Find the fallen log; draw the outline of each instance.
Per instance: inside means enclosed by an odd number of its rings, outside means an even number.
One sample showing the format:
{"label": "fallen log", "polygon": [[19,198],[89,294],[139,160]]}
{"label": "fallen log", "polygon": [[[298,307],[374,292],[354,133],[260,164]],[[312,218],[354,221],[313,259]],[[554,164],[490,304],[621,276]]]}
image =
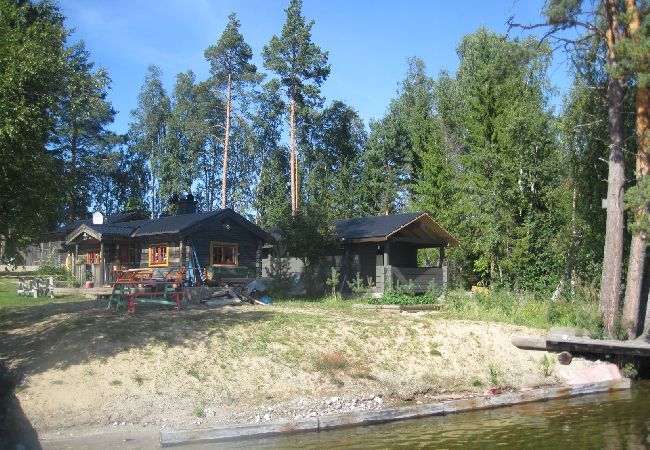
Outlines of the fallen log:
{"label": "fallen log", "polygon": [[526,336],[521,336],[513,335],[511,338],[511,343],[515,346],[521,349],[528,350],[536,350],[547,351],[546,338],[538,338]]}

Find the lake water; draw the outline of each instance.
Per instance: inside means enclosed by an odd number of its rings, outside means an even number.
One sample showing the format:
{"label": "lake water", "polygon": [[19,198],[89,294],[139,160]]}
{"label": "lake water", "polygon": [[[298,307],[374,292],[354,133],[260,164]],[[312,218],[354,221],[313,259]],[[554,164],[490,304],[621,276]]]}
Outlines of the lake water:
{"label": "lake water", "polygon": [[639,382],[630,390],[482,411],[325,432],[298,434],[287,436],[206,445],[194,445],[189,448],[266,449],[483,449],[650,449],[650,381]]}

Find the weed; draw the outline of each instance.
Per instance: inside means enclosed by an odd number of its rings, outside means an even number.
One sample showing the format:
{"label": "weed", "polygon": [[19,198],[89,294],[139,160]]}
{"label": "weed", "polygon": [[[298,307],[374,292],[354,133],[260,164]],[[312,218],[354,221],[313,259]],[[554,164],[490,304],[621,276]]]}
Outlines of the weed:
{"label": "weed", "polygon": [[52,380],[51,383],[53,385],[63,385],[64,383],[64,381],[62,380]]}
{"label": "weed", "polygon": [[438,344],[431,344],[431,348],[429,352],[431,356],[435,356],[437,357],[442,356],[442,354],[438,349]]}
{"label": "weed", "polygon": [[190,376],[191,376],[198,380],[198,381],[202,381],[202,377],[199,371],[196,367],[192,367],[188,369],[187,369],[186,373]]}
{"label": "weed", "polygon": [[489,377],[491,386],[495,387],[499,385],[499,382],[500,372],[495,364],[490,364],[489,367]]}
{"label": "weed", "polygon": [[549,377],[551,375],[552,371],[553,370],[551,366],[554,361],[554,357],[550,357],[546,354],[544,354],[540,360],[541,368],[543,373],[545,377]]}
{"label": "weed", "polygon": [[316,371],[328,373],[329,372],[344,371],[352,366],[352,365],[344,353],[337,351],[325,353],[320,354],[313,360],[313,366]]}
{"label": "weed", "polygon": [[198,418],[202,418],[205,417],[205,412],[203,406],[198,406],[200,407],[196,407],[192,412],[191,415]]}
{"label": "weed", "polygon": [[481,387],[483,386],[483,382],[479,379],[477,378],[472,381],[472,386],[477,387]]}
{"label": "weed", "polygon": [[86,376],[91,376],[95,375],[95,373],[93,369],[89,367],[86,367],[83,372],[83,375]]}
{"label": "weed", "polygon": [[98,362],[101,364],[107,364],[108,361],[107,358],[102,356],[98,358]]}
{"label": "weed", "polygon": [[639,373],[637,368],[634,363],[629,362],[623,366],[622,372],[625,377],[636,379]]}
{"label": "weed", "polygon": [[121,381],[117,379],[112,379],[109,384],[112,386],[118,386],[122,385],[122,381]]}
{"label": "weed", "polygon": [[138,386],[142,386],[145,380],[141,375],[137,374],[136,375],[132,377],[132,379]]}

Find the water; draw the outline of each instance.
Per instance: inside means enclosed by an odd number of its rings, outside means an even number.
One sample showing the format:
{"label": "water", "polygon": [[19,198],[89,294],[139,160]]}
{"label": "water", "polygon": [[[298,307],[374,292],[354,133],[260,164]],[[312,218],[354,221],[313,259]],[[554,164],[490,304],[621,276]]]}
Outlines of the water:
{"label": "water", "polygon": [[194,445],[189,448],[265,449],[505,449],[650,449],[650,381],[635,383],[631,390],[482,411],[325,432],[302,434],[215,444]]}

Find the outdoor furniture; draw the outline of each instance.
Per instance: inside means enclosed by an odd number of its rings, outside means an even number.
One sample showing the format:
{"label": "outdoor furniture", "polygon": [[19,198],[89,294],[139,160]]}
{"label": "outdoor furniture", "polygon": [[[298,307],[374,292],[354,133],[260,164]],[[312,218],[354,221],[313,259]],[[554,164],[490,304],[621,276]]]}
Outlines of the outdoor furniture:
{"label": "outdoor furniture", "polygon": [[52,277],[46,279],[38,278],[26,280],[22,278],[19,279],[19,284],[17,290],[17,294],[20,296],[24,296],[36,298],[39,296],[46,296],[54,299],[54,281]]}
{"label": "outdoor furniture", "polygon": [[139,281],[117,282],[113,285],[113,290],[109,298],[107,309],[114,307],[118,309],[123,306],[127,306],[127,312],[132,315],[135,315],[136,309],[136,303],[151,303],[171,306],[177,310],[181,310],[181,304],[182,292],[177,290],[177,283],[151,280]]}

